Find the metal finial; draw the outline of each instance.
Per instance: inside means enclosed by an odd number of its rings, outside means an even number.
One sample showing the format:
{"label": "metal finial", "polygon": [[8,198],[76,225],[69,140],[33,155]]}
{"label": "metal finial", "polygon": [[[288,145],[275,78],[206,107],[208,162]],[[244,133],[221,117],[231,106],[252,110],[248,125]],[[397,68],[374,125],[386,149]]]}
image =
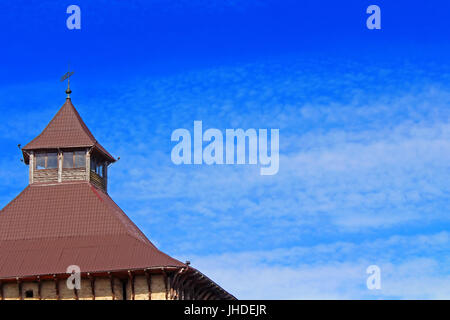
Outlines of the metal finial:
{"label": "metal finial", "polygon": [[69,69],[67,73],[61,78],[61,82],[65,81],[67,78],[68,82],[68,86],[66,91],[67,97],[67,99],[70,99],[70,95],[72,92],[70,88],[70,78],[74,73],[74,71],[70,71],[70,66],[69,64]]}

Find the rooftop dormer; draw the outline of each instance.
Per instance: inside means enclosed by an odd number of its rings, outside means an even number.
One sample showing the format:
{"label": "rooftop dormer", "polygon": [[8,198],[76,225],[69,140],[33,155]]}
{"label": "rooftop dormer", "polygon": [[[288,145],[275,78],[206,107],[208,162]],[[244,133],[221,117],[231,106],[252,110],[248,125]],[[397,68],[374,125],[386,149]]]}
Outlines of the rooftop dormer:
{"label": "rooftop dormer", "polygon": [[25,163],[29,166],[29,183],[60,183],[70,181],[88,181],[102,190],[107,191],[107,171],[109,164],[116,161],[96,140],[81,118],[71,101],[69,92],[65,103],[43,131],[22,149]]}

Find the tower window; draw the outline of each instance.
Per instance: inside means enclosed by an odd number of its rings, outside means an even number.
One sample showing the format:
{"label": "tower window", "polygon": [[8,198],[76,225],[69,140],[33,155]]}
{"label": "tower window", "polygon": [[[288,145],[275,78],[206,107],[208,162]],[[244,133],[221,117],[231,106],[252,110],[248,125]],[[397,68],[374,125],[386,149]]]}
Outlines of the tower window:
{"label": "tower window", "polygon": [[64,152],[63,155],[63,168],[73,168],[74,160],[74,153],[72,152]]}
{"label": "tower window", "polygon": [[45,162],[46,164],[46,154],[37,154],[36,157],[36,169],[38,170],[45,169],[46,167]]}
{"label": "tower window", "polygon": [[47,169],[53,169],[58,168],[58,160],[57,153],[48,153],[47,156]]}
{"label": "tower window", "polygon": [[98,176],[103,177],[103,164],[97,164],[96,171],[97,175],[100,175]]}
{"label": "tower window", "polygon": [[99,161],[94,160],[96,159],[91,158],[91,171],[95,172],[98,176],[103,177],[104,175],[104,163]]}
{"label": "tower window", "polygon": [[36,168],[37,170],[48,169],[56,169],[58,166],[58,158],[57,153],[39,153],[37,154],[36,155]]}
{"label": "tower window", "polygon": [[86,162],[86,155],[84,151],[78,151],[74,152],[64,152],[63,157],[63,168],[85,168]]}
{"label": "tower window", "polygon": [[91,158],[91,160],[90,167],[91,171],[96,172],[96,162],[94,158]]}
{"label": "tower window", "polygon": [[25,293],[25,297],[28,298],[33,298],[34,296],[33,290],[26,290]]}
{"label": "tower window", "polygon": [[74,153],[74,167],[77,168],[85,168],[86,166],[86,155],[84,151],[78,151]]}

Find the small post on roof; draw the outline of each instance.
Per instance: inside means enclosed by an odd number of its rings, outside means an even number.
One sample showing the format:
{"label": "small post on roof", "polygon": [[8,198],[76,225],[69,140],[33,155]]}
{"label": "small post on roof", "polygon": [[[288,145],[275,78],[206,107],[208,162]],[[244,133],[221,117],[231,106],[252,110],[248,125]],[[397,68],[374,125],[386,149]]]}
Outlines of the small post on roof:
{"label": "small post on roof", "polygon": [[20,278],[18,277],[16,277],[16,280],[18,285],[19,299],[22,300],[23,300],[22,287],[22,283]]}
{"label": "small post on roof", "polygon": [[42,298],[41,293],[41,289],[42,285],[41,284],[41,280],[40,276],[37,276],[38,288],[38,300],[41,300]]}

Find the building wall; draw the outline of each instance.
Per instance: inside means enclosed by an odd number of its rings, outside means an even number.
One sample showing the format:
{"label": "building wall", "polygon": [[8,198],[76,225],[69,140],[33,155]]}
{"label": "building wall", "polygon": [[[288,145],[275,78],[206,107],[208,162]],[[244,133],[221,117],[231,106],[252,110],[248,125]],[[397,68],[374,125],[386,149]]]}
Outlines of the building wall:
{"label": "building wall", "polygon": [[17,284],[10,284],[8,283],[3,285],[3,296],[5,300],[15,300],[19,299],[19,288]]}
{"label": "building wall", "polygon": [[90,174],[90,182],[98,188],[106,191],[106,184],[105,179],[101,177],[95,173],[91,171]]}
{"label": "building wall", "polygon": [[92,300],[92,292],[91,283],[90,279],[81,279],[81,288],[78,292],[79,300]]}
{"label": "building wall", "polygon": [[33,181],[34,183],[51,182],[58,182],[58,169],[49,169],[37,170],[35,169],[33,173]]}
{"label": "building wall", "polygon": [[[95,300],[112,300],[113,296],[111,285],[111,278],[95,278]],[[151,286],[151,296],[152,300],[165,300],[166,296],[166,291],[164,281],[164,276],[155,274],[150,276]],[[147,277],[138,275],[134,277],[134,300],[149,300],[149,295]],[[57,300],[56,282],[53,280],[41,280],[41,300]],[[22,282],[22,299],[27,300],[39,300],[38,287],[38,282],[34,281],[32,282]],[[4,283],[2,287],[2,296],[4,300],[20,300],[19,289],[18,283]],[[60,279],[58,283],[59,299],[64,300],[76,300],[75,290],[67,288],[65,279]],[[77,291],[79,300],[92,300],[92,289],[90,279],[84,278],[81,281],[81,289]],[[123,284],[122,280],[113,277],[113,281],[114,295],[116,300],[123,300]],[[129,280],[125,280],[126,285],[126,299],[132,299],[131,288],[131,284]],[[33,290],[33,298],[26,298],[26,290]]]}
{"label": "building wall", "polygon": [[63,168],[61,174],[61,180],[64,181],[77,181],[86,180],[86,169],[84,168],[77,168],[71,169]]}
{"label": "building wall", "polygon": [[[56,300],[57,298],[55,282],[53,281],[42,281],[41,284],[41,299],[46,300]],[[36,294],[37,296],[37,291]]]}
{"label": "building wall", "polygon": [[152,300],[166,300],[166,296],[164,278],[162,275],[156,275],[152,277],[151,289],[152,287]]}
{"label": "building wall", "polygon": [[[26,294],[26,292],[29,290],[33,291],[33,293],[37,293],[38,289],[38,283],[36,282],[24,282],[26,283],[22,283],[22,295],[25,300]],[[37,294],[34,294],[33,298],[29,300],[36,300],[38,299]]]}
{"label": "building wall", "polygon": [[93,185],[107,192],[107,167],[105,167],[103,173],[104,177],[101,177],[90,170],[90,154],[87,152],[86,159],[86,166],[82,168],[63,168],[63,158],[61,152],[58,157],[58,168],[37,170],[35,167],[35,157],[33,152],[30,153],[29,172],[30,177],[29,182],[30,184],[37,183],[57,183],[67,181],[90,181]]}
{"label": "building wall", "polygon": [[136,276],[134,280],[134,285],[135,295],[134,299],[137,300],[149,300],[149,295],[148,284],[147,280],[145,276]]}
{"label": "building wall", "polygon": [[[166,291],[164,281],[164,276],[156,274],[151,276],[150,280],[151,284],[151,300],[166,300]],[[149,300],[149,295],[147,277],[143,276],[134,276],[134,300]],[[129,280],[126,287],[127,300],[132,300],[132,296],[131,283]]]}

